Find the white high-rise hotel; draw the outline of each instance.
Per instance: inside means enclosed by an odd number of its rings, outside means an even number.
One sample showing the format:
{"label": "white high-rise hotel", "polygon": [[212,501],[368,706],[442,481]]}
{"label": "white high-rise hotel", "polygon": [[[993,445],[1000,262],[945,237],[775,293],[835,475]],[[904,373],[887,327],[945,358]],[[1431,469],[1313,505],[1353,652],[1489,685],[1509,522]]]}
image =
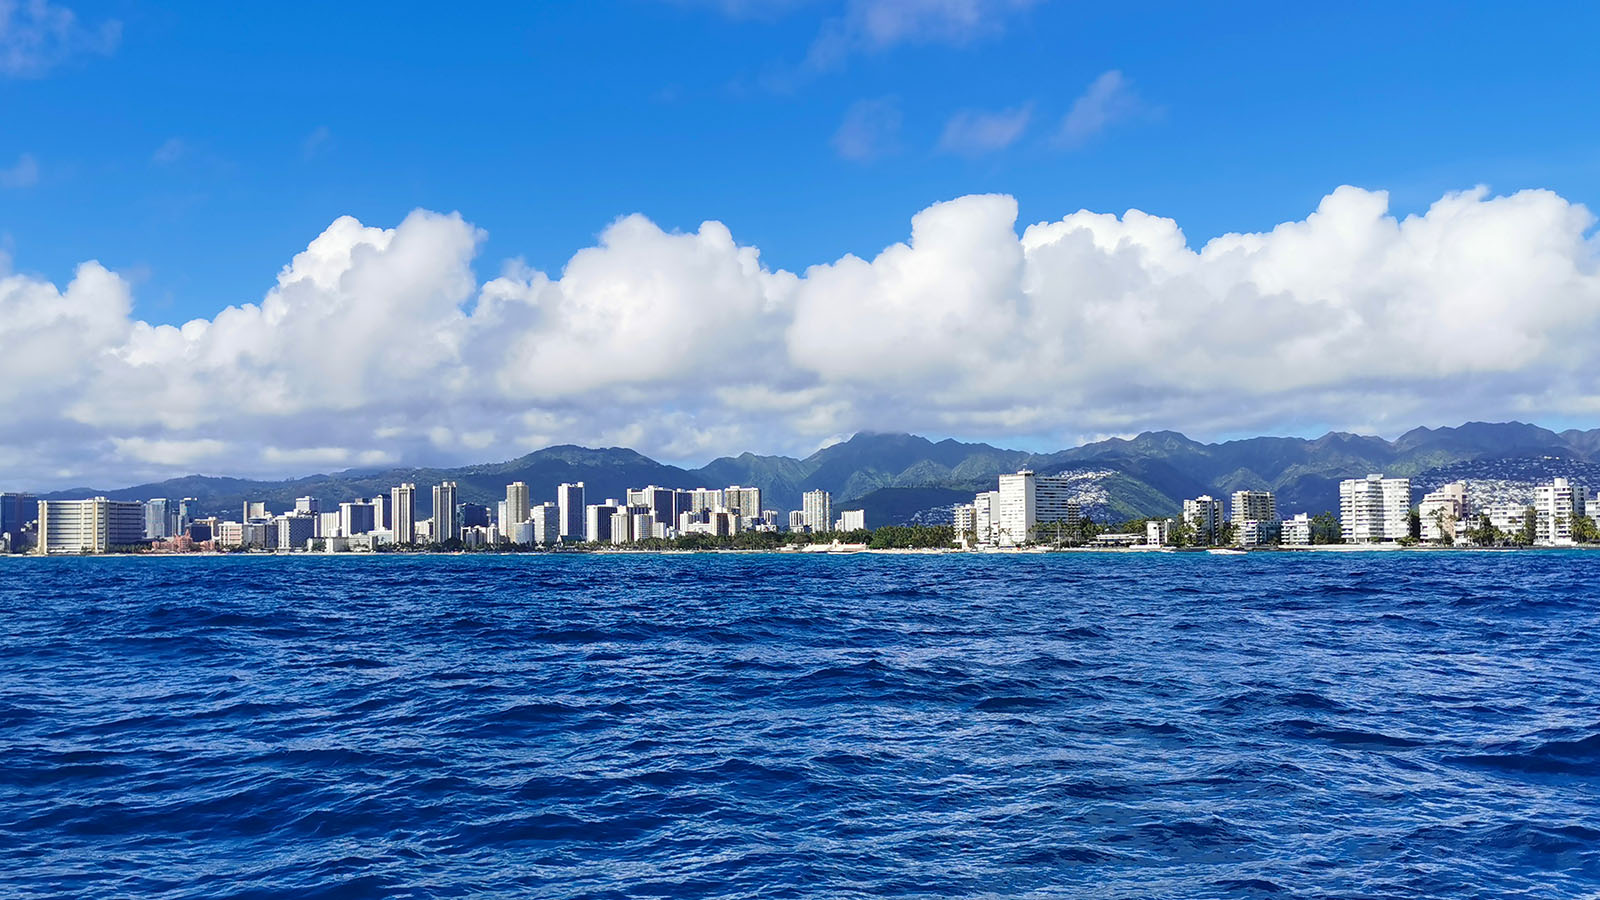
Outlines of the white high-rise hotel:
{"label": "white high-rise hotel", "polygon": [[1385,478],[1380,474],[1372,474],[1363,479],[1348,479],[1340,482],[1340,508],[1343,539],[1345,543],[1371,543],[1396,541],[1409,535],[1409,514],[1411,506],[1411,486],[1408,478]]}
{"label": "white high-rise hotel", "polygon": [[431,540],[437,544],[445,544],[458,538],[460,530],[457,520],[456,502],[457,498],[457,484],[453,481],[445,481],[433,488],[433,510]]}
{"label": "white high-rise hotel", "polygon": [[416,543],[415,494],[415,483],[406,483],[393,488],[391,492],[393,542],[398,545],[407,546]]}
{"label": "white high-rise hotel", "polygon": [[1573,543],[1573,525],[1575,520],[1585,514],[1587,503],[1587,492],[1584,487],[1571,485],[1567,478],[1555,478],[1551,484],[1536,486],[1534,496],[1536,542],[1542,545],[1569,545]]}
{"label": "white high-rise hotel", "polygon": [[1040,537],[1036,532],[1041,525],[1069,527],[1080,522],[1080,508],[1075,496],[1072,480],[1064,476],[1041,476],[1030,470],[1023,470],[1013,474],[999,475],[997,491],[978,493],[972,505],[958,507],[955,512],[957,523],[970,523],[978,543],[1016,546]]}
{"label": "white high-rise hotel", "polygon": [[833,523],[831,504],[831,494],[827,491],[818,489],[804,493],[802,497],[802,510],[804,523],[814,533],[827,532],[831,530]]}

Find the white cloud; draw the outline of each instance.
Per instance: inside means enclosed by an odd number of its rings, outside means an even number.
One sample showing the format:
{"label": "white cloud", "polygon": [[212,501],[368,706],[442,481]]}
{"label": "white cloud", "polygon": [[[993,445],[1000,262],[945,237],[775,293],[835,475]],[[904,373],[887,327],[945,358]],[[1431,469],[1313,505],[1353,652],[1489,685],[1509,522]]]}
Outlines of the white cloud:
{"label": "white cloud", "polygon": [[1067,147],[1079,147],[1116,123],[1148,113],[1148,107],[1139,96],[1128,79],[1119,70],[1110,70],[1098,76],[1075,102],[1063,120],[1057,135],[1057,143]]}
{"label": "white cloud", "polygon": [[978,156],[1004,149],[1017,141],[1026,130],[1032,115],[1032,103],[1012,109],[990,112],[975,110],[961,110],[948,119],[939,141],[939,150],[965,156]]}
{"label": "white cloud", "polygon": [[1038,4],[1042,0],[849,0],[843,13],[827,22],[809,51],[806,65],[815,69],[827,69],[838,65],[853,52],[882,50],[903,43],[937,43],[958,45],[1002,31],[1011,17]]}
{"label": "white cloud", "polygon": [[115,50],[121,36],[121,24],[113,19],[94,26],[83,24],[72,9],[42,0],[0,0],[0,76],[35,77],[42,75],[67,59],[80,54],[108,54]]}
{"label": "white cloud", "polygon": [[277,476],[346,465],[471,462],[513,457],[547,443],[624,444],[673,459],[700,459],[726,451],[801,452],[856,429],[905,429],[976,438],[1002,432],[1045,445],[1166,426],[1204,437],[1236,431],[1280,431],[1300,423],[1388,428],[1480,418],[1592,416],[1600,385],[1591,350],[1600,336],[1600,245],[1590,211],[1545,190],[1494,198],[1482,189],[1446,195],[1420,215],[1394,217],[1384,193],[1343,186],[1303,219],[1190,247],[1176,222],[1134,210],[1120,216],[1082,211],[1020,230],[1012,197],[971,196],[933,205],[914,216],[910,238],[867,259],[847,256],[795,274],[763,267],[759,253],[714,221],[686,233],[665,232],[640,215],[619,219],[553,277],[517,263],[481,286],[470,268],[483,236],[460,216],[417,211],[389,230],[341,217],[290,261],[261,300],[174,328],[134,321],[128,282],[91,261],[63,288],[0,264],[0,341],[18,378],[0,380],[2,487],[106,486],[187,472]]}
{"label": "white cloud", "polygon": [[0,169],[0,188],[24,188],[34,186],[38,182],[40,175],[40,170],[37,160],[32,154],[23,153],[15,164],[8,168]]}
{"label": "white cloud", "polygon": [[897,99],[893,97],[858,100],[847,111],[832,140],[833,147],[840,157],[851,161],[864,162],[890,155],[898,150],[898,137],[903,118]]}

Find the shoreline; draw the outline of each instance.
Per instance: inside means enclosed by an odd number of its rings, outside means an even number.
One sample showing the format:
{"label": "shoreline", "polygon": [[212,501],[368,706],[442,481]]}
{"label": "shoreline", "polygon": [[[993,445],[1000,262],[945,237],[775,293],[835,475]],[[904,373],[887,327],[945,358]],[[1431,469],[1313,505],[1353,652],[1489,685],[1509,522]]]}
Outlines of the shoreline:
{"label": "shoreline", "polygon": [[171,559],[194,558],[380,558],[384,557],[623,556],[769,555],[809,557],[829,557],[857,555],[920,556],[967,556],[1112,555],[1140,554],[1214,556],[1379,553],[1492,553],[1600,551],[1600,544],[1551,546],[1487,547],[1402,546],[1395,544],[1348,545],[1331,544],[1306,546],[1245,548],[1155,547],[1139,545],[1128,547],[1067,547],[1057,548],[1023,547],[969,549],[951,548],[872,548],[862,545],[806,545],[768,549],[719,548],[705,549],[597,549],[472,551],[407,550],[339,552],[314,551],[174,552],[71,554],[3,554],[0,559]]}

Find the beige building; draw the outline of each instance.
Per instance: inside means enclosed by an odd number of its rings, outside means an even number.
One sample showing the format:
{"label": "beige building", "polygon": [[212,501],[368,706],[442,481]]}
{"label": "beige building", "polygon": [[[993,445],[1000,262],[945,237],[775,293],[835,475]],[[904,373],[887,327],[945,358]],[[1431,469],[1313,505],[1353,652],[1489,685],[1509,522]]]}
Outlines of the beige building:
{"label": "beige building", "polygon": [[136,501],[116,501],[97,496],[93,499],[38,502],[37,553],[46,554],[103,553],[117,547],[137,545],[143,542],[145,531],[145,512],[143,503]]}

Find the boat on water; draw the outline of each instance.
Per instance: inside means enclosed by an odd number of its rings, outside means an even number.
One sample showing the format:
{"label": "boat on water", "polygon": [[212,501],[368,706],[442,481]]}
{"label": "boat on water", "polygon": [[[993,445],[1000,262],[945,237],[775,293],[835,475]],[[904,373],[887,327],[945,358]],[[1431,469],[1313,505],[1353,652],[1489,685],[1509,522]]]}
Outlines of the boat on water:
{"label": "boat on water", "polygon": [[1209,548],[1206,553],[1217,555],[1244,555],[1248,552],[1241,549],[1229,548]]}

